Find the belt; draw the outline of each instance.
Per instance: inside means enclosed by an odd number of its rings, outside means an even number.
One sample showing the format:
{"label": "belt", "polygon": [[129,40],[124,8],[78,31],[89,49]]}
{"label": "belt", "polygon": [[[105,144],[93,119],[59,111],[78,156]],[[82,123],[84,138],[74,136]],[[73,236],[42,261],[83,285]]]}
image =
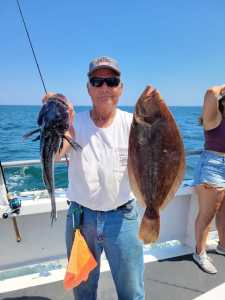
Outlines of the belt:
{"label": "belt", "polygon": [[130,200],[127,202],[123,204],[115,209],[113,210],[116,210],[124,208],[129,204],[130,204],[135,200],[133,199],[131,200]]}
{"label": "belt", "polygon": [[225,153],[221,152],[219,152],[212,150],[207,150],[206,148],[206,151],[214,153],[217,155],[224,157],[225,157]]}
{"label": "belt", "polygon": [[[109,212],[110,211],[114,211],[119,210],[124,208],[128,205],[132,203],[134,200],[135,199],[132,199],[127,202],[121,205],[114,209],[107,211]],[[67,204],[70,205],[71,201],[67,200]],[[103,212],[105,211],[95,210],[97,212]],[[82,207],[81,204],[80,207]]]}
{"label": "belt", "polygon": [[110,212],[111,212],[119,210],[128,207],[126,206],[130,204],[135,200],[133,199],[132,199],[127,202],[121,205],[114,209],[106,211],[94,210],[97,212],[107,212],[105,213]]}

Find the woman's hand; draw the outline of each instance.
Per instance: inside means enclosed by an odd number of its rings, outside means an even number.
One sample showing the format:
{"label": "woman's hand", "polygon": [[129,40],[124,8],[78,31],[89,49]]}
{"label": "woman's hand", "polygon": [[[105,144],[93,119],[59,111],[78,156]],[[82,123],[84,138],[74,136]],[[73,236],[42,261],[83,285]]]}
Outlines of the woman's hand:
{"label": "woman's hand", "polygon": [[225,95],[225,85],[223,85],[222,87],[221,85],[220,92],[221,97],[224,97]]}
{"label": "woman's hand", "polygon": [[222,97],[225,96],[225,83],[224,85],[214,86],[208,89],[206,93],[206,96],[211,97],[215,97],[216,100],[218,100]]}

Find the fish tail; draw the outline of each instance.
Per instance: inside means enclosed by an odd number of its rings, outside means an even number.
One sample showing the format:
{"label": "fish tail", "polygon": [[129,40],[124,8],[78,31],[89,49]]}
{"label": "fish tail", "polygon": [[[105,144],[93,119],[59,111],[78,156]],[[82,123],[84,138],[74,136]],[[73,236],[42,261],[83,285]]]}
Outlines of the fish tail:
{"label": "fish tail", "polygon": [[51,219],[51,226],[53,226],[53,223],[56,222],[57,218],[56,202],[55,197],[55,192],[53,188],[50,192],[49,190],[49,192],[51,196],[51,203],[52,207],[50,219]]}
{"label": "fish tail", "polygon": [[51,226],[53,226],[53,223],[56,222],[57,218],[57,214],[56,209],[52,209],[51,214]]}
{"label": "fish tail", "polygon": [[160,223],[159,209],[156,209],[152,207],[147,207],[143,216],[142,221],[140,226],[139,235],[140,239],[145,243],[143,244],[147,244],[155,242],[158,238],[159,237]]}

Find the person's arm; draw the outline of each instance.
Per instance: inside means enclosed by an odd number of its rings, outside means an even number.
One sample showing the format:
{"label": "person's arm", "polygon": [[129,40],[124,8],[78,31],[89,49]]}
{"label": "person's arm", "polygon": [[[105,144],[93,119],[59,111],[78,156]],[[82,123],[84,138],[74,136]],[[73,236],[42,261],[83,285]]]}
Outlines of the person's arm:
{"label": "person's arm", "polygon": [[[74,123],[74,117],[75,113],[74,111],[73,104],[63,95],[50,92],[44,96],[42,100],[43,104],[45,104],[49,99],[50,98],[55,96],[61,100],[65,102],[68,108],[69,117],[69,121],[70,127],[69,125],[69,130],[65,132],[65,136],[66,136],[71,139],[74,140],[75,136],[75,130],[73,125]],[[65,138],[63,141],[63,146],[61,150],[56,153],[55,160],[58,161],[68,153],[69,153],[72,147],[71,146]]]}
{"label": "person's arm", "polygon": [[212,87],[207,90],[204,98],[203,113],[203,125],[205,129],[205,130],[209,130],[213,128],[214,128],[220,124],[222,116],[221,117],[221,113],[219,110],[219,105],[218,101],[225,92],[225,85],[220,85],[222,86],[216,86]]}

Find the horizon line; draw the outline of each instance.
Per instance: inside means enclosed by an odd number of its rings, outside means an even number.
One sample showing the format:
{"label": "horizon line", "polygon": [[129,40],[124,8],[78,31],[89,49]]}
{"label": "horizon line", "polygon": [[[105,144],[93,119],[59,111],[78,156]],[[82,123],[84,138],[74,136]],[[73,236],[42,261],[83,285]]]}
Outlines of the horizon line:
{"label": "horizon line", "polygon": [[[42,106],[42,104],[14,104],[0,104],[0,106]],[[174,106],[179,107],[202,107],[202,105],[167,105],[170,107],[176,107]],[[133,107],[137,104],[130,105],[132,104],[128,105],[122,104],[117,106],[120,107]],[[78,104],[74,105],[75,107],[78,106],[88,107],[92,107],[92,105],[82,104],[80,104],[76,105]]]}

